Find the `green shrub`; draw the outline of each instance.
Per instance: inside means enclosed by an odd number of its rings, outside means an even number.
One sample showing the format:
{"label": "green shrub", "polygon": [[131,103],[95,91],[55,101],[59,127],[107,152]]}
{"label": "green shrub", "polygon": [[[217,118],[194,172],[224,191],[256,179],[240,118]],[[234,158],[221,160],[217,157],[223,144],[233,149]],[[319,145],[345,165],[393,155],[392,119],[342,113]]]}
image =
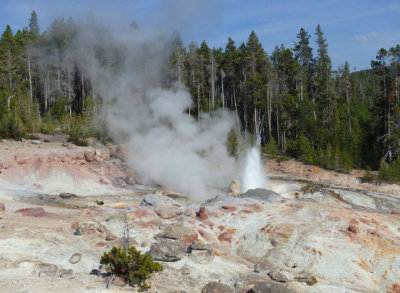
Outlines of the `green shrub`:
{"label": "green shrub", "polygon": [[152,272],[162,271],[163,269],[162,265],[153,261],[149,254],[142,254],[133,246],[129,247],[126,252],[122,249],[114,246],[109,252],[105,252],[101,258],[100,263],[108,266],[108,269],[114,274],[122,278],[131,286],[139,285],[140,291],[144,291],[150,288],[150,286],[146,284],[146,280]]}
{"label": "green shrub", "polygon": [[365,173],[361,179],[362,182],[367,183],[371,183],[375,181],[376,177],[371,171],[368,167]]}
{"label": "green shrub", "polygon": [[400,182],[400,157],[395,160],[389,165],[389,176],[391,180],[391,181],[396,182]]}
{"label": "green shrub", "polygon": [[390,181],[389,170],[388,164],[386,163],[384,159],[383,158],[380,162],[378,174],[378,180],[381,181]]}
{"label": "green shrub", "polygon": [[74,143],[75,145],[82,146],[88,146],[88,144],[86,140],[86,138],[90,137],[90,132],[87,127],[88,123],[88,119],[86,115],[84,114],[78,114],[72,118],[72,121],[70,127],[67,132],[69,135],[68,141]]}
{"label": "green shrub", "polygon": [[395,160],[390,163],[390,164],[386,163],[383,159],[381,160],[379,168],[378,179],[379,181],[383,181],[391,183],[400,182],[400,157]]}
{"label": "green shrub", "polygon": [[279,152],[278,147],[278,145],[276,141],[272,136],[271,138],[265,146],[265,147],[262,148],[263,153],[265,153],[267,155],[274,157],[276,157]]}
{"label": "green shrub", "polygon": [[310,144],[304,134],[300,134],[299,138],[295,140],[288,143],[287,152],[289,155],[299,159],[303,161],[308,164],[312,164],[313,162],[313,152]]}
{"label": "green shrub", "polygon": [[229,132],[226,144],[226,146],[229,156],[236,157],[237,155],[238,146],[237,135],[236,133],[232,128],[230,132]]}

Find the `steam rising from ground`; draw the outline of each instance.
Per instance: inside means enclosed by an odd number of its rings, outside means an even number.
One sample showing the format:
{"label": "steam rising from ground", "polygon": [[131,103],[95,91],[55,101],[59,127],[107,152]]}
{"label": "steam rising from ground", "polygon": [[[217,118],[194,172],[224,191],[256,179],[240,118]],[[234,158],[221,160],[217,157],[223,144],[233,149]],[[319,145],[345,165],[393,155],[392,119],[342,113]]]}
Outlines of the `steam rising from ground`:
{"label": "steam rising from ground", "polygon": [[[76,42],[76,51],[72,60],[88,72],[95,89],[93,95],[100,97],[109,104],[103,109],[105,117],[112,134],[117,141],[127,142],[132,156],[127,160],[131,167],[137,171],[142,181],[148,183],[158,183],[193,196],[204,198],[213,196],[221,192],[221,188],[226,188],[234,177],[234,159],[228,156],[225,144],[228,132],[235,122],[227,112],[219,112],[210,117],[205,115],[199,123],[185,112],[191,105],[191,96],[182,84],[176,84],[168,89],[162,86],[170,44],[165,36],[159,32],[132,28],[112,33],[100,26],[88,25],[80,32]],[[103,57],[99,58],[99,51]]]}

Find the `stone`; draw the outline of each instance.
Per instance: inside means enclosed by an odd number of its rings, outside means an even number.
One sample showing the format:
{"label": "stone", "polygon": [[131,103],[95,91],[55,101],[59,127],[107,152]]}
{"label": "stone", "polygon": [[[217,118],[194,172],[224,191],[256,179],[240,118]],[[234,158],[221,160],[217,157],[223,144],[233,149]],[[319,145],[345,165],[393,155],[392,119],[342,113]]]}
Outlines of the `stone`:
{"label": "stone", "polygon": [[350,222],[350,224],[348,228],[348,232],[349,231],[353,233],[358,233],[360,232],[359,223],[356,219],[352,219]]}
{"label": "stone", "polygon": [[73,275],[73,270],[69,269],[70,270],[61,269],[58,271],[58,275],[63,278],[71,278]]}
{"label": "stone", "polygon": [[38,140],[30,140],[30,143],[33,144],[38,145],[42,143],[42,141]]}
{"label": "stone", "polygon": [[214,252],[212,246],[209,244],[202,243],[197,241],[193,241],[193,242],[190,246],[190,253],[189,257],[195,262],[201,264],[206,264],[210,262],[214,259]]}
{"label": "stone", "polygon": [[63,199],[75,198],[78,196],[75,194],[63,192],[59,194],[59,197]]}
{"label": "stone", "polygon": [[87,162],[91,162],[95,160],[95,157],[96,155],[95,151],[85,151],[84,153],[84,157]]}
{"label": "stone", "polygon": [[206,264],[211,262],[214,258],[214,256],[213,251],[209,250],[192,250],[189,256],[191,260],[192,260],[197,263],[202,264]]}
{"label": "stone", "polygon": [[177,261],[183,258],[186,254],[187,249],[187,245],[181,242],[173,240],[167,239],[163,239],[161,242],[157,243],[153,243],[150,248],[150,255],[154,260],[163,261]]}
{"label": "stone", "polygon": [[209,217],[206,211],[204,206],[202,206],[197,213],[197,217],[201,220],[205,220],[209,218]]}
{"label": "stone", "polygon": [[288,281],[288,280],[284,274],[283,274],[279,271],[273,270],[268,273],[269,276],[273,281],[280,282],[284,283]]}
{"label": "stone", "polygon": [[155,209],[161,207],[169,206],[173,206],[180,207],[181,205],[176,201],[166,196],[157,194],[150,194],[152,195],[148,195],[141,201],[140,206],[141,207],[153,208]]}
{"label": "stone", "polygon": [[169,239],[180,240],[185,243],[189,244],[189,243],[193,242],[193,240],[197,239],[197,232],[196,232],[189,228],[188,227],[176,224],[171,224],[169,225],[164,225],[160,228],[164,230],[163,231],[155,236],[154,238],[158,240],[165,239]]}
{"label": "stone", "polygon": [[280,195],[270,190],[262,188],[258,188],[254,189],[251,189],[247,190],[244,194],[239,197],[244,198],[250,198],[264,201],[269,202],[275,202],[283,199]]}
{"label": "stone", "polygon": [[154,211],[160,218],[165,219],[170,219],[175,217],[178,215],[182,214],[182,212],[178,207],[172,206],[165,206],[163,207],[155,208]]}
{"label": "stone", "polygon": [[201,293],[233,293],[234,291],[232,288],[225,284],[217,282],[209,282],[202,288]]}
{"label": "stone", "polygon": [[208,250],[213,251],[213,249],[211,245],[210,244],[202,243],[198,241],[193,241],[193,242],[190,246],[191,250]]}
{"label": "stone", "polygon": [[79,262],[80,262],[82,256],[83,255],[79,253],[75,253],[70,257],[69,261],[70,263],[75,264]]}
{"label": "stone", "polygon": [[117,239],[117,237],[111,234],[110,234],[106,235],[106,236],[105,240],[108,241],[113,241]]}
{"label": "stone", "polygon": [[230,187],[230,191],[228,195],[231,196],[236,197],[241,195],[242,194],[240,190],[240,184],[239,180],[233,180],[231,183]]}
{"label": "stone", "polygon": [[53,214],[46,211],[42,208],[40,207],[36,207],[38,208],[25,208],[17,210],[16,213],[19,213],[24,216],[29,216],[38,217],[49,216],[53,215]]}
{"label": "stone", "polygon": [[0,203],[0,211],[5,211],[6,209],[4,203]]}
{"label": "stone", "polygon": [[44,263],[42,263],[37,266],[37,267],[39,271],[38,275],[39,277],[46,276],[54,276],[56,275],[58,271],[58,267],[56,265],[52,264]]}
{"label": "stone", "polygon": [[85,234],[86,231],[91,230],[96,230],[96,225],[92,223],[81,223],[76,229],[74,233],[74,235],[81,235]]}
{"label": "stone", "polygon": [[249,292],[254,293],[294,293],[294,291],[281,283],[274,282],[270,281],[265,281],[267,282],[262,282],[253,287]]}

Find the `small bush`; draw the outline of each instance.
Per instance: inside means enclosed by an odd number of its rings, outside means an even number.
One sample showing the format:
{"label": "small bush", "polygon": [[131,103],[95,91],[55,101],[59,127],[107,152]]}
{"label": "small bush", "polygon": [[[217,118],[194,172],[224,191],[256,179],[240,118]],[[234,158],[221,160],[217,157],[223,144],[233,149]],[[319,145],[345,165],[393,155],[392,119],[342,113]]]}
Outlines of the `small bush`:
{"label": "small bush", "polygon": [[267,155],[275,158],[277,156],[279,152],[278,145],[276,141],[272,136],[271,138],[265,146],[265,147],[262,148],[263,153]]}
{"label": "small bush", "polygon": [[122,278],[131,286],[139,285],[140,291],[144,291],[150,288],[150,286],[146,284],[146,280],[152,272],[162,271],[163,269],[162,265],[153,261],[149,254],[141,254],[134,246],[130,246],[126,252],[120,248],[114,247],[109,252],[105,252],[101,258],[100,263],[108,266],[109,270],[114,274]]}
{"label": "small bush", "polygon": [[375,181],[376,177],[370,170],[370,169],[367,168],[367,169],[364,175],[361,179],[362,182],[365,183],[371,183]]}
{"label": "small bush", "polygon": [[237,135],[236,133],[232,128],[230,132],[229,132],[226,144],[226,146],[229,156],[234,157],[238,156],[237,155],[238,146]]}
{"label": "small bush", "polygon": [[386,163],[383,159],[381,160],[379,168],[378,179],[379,181],[383,181],[391,183],[395,183],[400,182],[400,157],[395,160],[390,163],[390,164]]}
{"label": "small bush", "polygon": [[380,181],[384,181],[389,182],[390,180],[389,169],[388,164],[384,161],[386,160],[382,159],[379,166],[378,179]]}

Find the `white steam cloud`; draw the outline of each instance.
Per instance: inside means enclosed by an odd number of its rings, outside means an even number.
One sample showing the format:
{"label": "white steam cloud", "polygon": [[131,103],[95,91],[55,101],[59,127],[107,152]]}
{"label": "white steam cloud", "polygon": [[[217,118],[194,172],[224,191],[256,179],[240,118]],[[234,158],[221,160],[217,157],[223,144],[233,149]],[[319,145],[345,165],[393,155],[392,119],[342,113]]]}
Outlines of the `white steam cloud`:
{"label": "white steam cloud", "polygon": [[105,28],[95,25],[85,25],[75,40],[75,50],[72,59],[91,78],[94,89],[93,95],[104,98],[105,102],[104,114],[111,132],[116,139],[128,143],[131,153],[127,163],[137,172],[144,183],[158,183],[170,188],[198,198],[212,197],[228,187],[235,174],[235,160],[228,156],[225,144],[228,133],[235,123],[228,111],[215,113],[211,116],[204,115],[199,123],[186,113],[192,102],[189,94],[183,84],[174,84],[171,89],[162,88],[163,73],[167,69],[166,62],[170,53],[169,44],[165,36],[158,31],[132,28],[110,33]]}

